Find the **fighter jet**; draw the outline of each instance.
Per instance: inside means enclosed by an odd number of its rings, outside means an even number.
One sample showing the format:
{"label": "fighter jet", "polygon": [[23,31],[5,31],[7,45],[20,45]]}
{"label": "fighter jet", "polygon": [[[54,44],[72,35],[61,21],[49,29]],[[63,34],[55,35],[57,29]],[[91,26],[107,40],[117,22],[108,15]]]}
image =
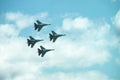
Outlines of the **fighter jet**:
{"label": "fighter jet", "polygon": [[36,31],[38,28],[38,32],[45,26],[52,25],[50,24],[45,24],[43,23],[38,20],[35,21],[38,23],[34,23],[34,27]]}
{"label": "fighter jet", "polygon": [[54,43],[58,37],[65,36],[65,34],[57,34],[56,32],[52,31],[51,30],[52,34],[50,32],[49,36],[51,42],[52,39]]}
{"label": "fighter jet", "polygon": [[38,48],[38,55],[40,56],[41,54],[41,57],[45,57],[43,56],[47,53],[45,52],[52,51],[55,49],[47,49],[42,46],[40,46],[41,49]]}
{"label": "fighter jet", "polygon": [[40,40],[35,39],[31,36],[28,37],[31,39],[27,39],[28,46],[32,45],[31,46],[31,49],[37,42],[42,41],[44,41],[42,39]]}

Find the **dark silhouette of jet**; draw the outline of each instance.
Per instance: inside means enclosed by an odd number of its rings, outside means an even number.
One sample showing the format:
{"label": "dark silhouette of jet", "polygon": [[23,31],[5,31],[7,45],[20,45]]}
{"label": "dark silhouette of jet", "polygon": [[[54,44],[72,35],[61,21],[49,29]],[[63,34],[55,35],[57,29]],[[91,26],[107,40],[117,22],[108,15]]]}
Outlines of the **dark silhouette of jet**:
{"label": "dark silhouette of jet", "polygon": [[35,21],[38,23],[34,23],[34,27],[36,31],[38,28],[38,32],[45,26],[52,25],[50,24],[45,24],[43,23],[38,20]]}
{"label": "dark silhouette of jet", "polygon": [[35,39],[31,36],[28,37],[31,39],[27,39],[28,46],[32,45],[31,46],[31,49],[37,42],[42,41],[44,40],[39,40]]}
{"label": "dark silhouette of jet", "polygon": [[52,34],[49,33],[50,42],[52,39],[53,41],[54,43],[58,37],[65,36],[65,34],[57,34],[56,32],[52,31],[51,30]]}
{"label": "dark silhouette of jet", "polygon": [[46,53],[46,52],[55,50],[53,49],[47,49],[42,46],[40,46],[41,49],[38,48],[38,54],[40,57],[40,54],[42,58]]}

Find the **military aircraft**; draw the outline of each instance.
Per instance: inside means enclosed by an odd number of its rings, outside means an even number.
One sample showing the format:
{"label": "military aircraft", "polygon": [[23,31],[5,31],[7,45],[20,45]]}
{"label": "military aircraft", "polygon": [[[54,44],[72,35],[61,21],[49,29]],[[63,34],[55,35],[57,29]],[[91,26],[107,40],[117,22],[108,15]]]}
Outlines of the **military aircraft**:
{"label": "military aircraft", "polygon": [[40,40],[35,39],[31,36],[28,37],[31,39],[27,39],[28,46],[32,45],[31,46],[31,49],[37,42],[42,41],[44,41],[42,39]]}
{"label": "military aircraft", "polygon": [[38,54],[40,57],[40,54],[42,58],[46,53],[46,52],[55,50],[53,49],[47,49],[42,46],[40,46],[41,49],[38,48]]}
{"label": "military aircraft", "polygon": [[52,34],[50,32],[49,36],[51,42],[52,39],[54,43],[58,37],[65,36],[65,34],[57,34],[56,32],[52,31],[51,30]]}
{"label": "military aircraft", "polygon": [[43,23],[38,20],[35,21],[38,23],[34,23],[34,27],[36,31],[38,28],[38,32],[45,26],[52,25],[50,24],[45,24]]}

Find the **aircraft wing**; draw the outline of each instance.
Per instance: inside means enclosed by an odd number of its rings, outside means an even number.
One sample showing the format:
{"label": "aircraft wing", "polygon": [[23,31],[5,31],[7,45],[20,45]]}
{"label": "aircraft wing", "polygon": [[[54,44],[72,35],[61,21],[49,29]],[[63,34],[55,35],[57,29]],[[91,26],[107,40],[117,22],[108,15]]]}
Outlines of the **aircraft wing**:
{"label": "aircraft wing", "polygon": [[35,31],[38,27],[38,26],[35,22],[34,25]]}
{"label": "aircraft wing", "polygon": [[41,27],[42,26],[38,27],[38,31],[39,31],[43,28]]}
{"label": "aircraft wing", "polygon": [[53,37],[52,34],[49,34],[50,41],[51,41]]}
{"label": "aircraft wing", "polygon": [[38,20],[35,21],[39,24],[43,24]]}
{"label": "aircraft wing", "polygon": [[44,57],[45,53],[42,53],[41,57]]}
{"label": "aircraft wing", "polygon": [[30,41],[31,40],[27,39],[28,46],[30,46]]}
{"label": "aircraft wing", "polygon": [[58,34],[56,32],[52,31],[52,34],[54,35]]}
{"label": "aircraft wing", "polygon": [[40,49],[38,47],[38,55],[40,56],[42,53]]}
{"label": "aircraft wing", "polygon": [[57,38],[58,37],[53,37],[53,42],[55,42]]}
{"label": "aircraft wing", "polygon": [[28,37],[32,40],[36,40],[31,36]]}
{"label": "aircraft wing", "polygon": [[34,42],[32,45],[31,43],[31,49],[35,44]]}

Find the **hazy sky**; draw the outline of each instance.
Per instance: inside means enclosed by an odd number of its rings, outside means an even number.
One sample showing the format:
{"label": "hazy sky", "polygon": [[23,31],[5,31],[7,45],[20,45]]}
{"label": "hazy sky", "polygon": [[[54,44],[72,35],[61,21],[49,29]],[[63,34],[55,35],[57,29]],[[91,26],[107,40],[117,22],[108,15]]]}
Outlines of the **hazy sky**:
{"label": "hazy sky", "polygon": [[[120,0],[30,0],[0,0],[0,80],[119,80],[120,78]],[[49,33],[53,30],[58,33],[63,33],[67,36],[57,39],[55,43],[49,42]],[[50,23],[51,25],[43,28],[40,32],[34,31],[34,23],[37,19],[44,23]],[[37,39],[44,39],[44,41],[37,43],[33,48],[27,47],[27,39],[30,35]],[[42,59],[39,55],[38,57],[37,49],[41,45],[46,48],[55,49],[55,51],[48,52]]]}

